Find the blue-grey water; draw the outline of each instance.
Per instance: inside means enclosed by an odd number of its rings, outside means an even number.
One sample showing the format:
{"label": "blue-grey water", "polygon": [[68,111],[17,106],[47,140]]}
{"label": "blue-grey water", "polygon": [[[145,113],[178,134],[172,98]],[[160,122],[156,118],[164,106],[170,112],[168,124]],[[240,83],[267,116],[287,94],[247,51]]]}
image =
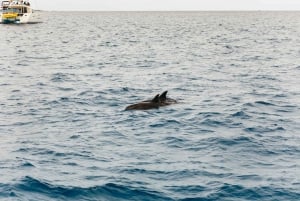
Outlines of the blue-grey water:
{"label": "blue-grey water", "polygon": [[[208,200],[237,201],[265,201],[300,200],[300,12],[39,12],[37,20],[41,23],[22,25],[0,25],[0,200],[46,200],[90,200],[111,201],[115,200],[158,201]],[[170,97],[178,100],[178,104],[145,111],[123,111],[127,105],[151,98],[166,90]]]}

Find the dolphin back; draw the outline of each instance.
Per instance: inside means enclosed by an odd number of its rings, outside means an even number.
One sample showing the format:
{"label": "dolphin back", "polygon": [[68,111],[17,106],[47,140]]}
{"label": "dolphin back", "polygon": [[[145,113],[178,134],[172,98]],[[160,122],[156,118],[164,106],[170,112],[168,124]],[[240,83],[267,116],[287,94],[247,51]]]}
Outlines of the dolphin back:
{"label": "dolphin back", "polygon": [[131,105],[130,105],[124,109],[127,110],[143,110],[154,109],[158,109],[160,105],[160,103],[159,94],[157,94],[151,101],[145,102],[146,101],[138,103]]}

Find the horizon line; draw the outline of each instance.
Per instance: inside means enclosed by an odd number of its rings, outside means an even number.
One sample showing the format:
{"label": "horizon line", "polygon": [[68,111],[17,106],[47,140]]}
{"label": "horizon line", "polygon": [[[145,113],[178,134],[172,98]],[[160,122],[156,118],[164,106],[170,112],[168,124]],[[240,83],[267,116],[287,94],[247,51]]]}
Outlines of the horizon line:
{"label": "horizon line", "polygon": [[248,9],[250,10],[242,9],[240,10],[236,9],[228,10],[230,9],[223,10],[215,9],[199,10],[51,10],[35,9],[33,8],[34,11],[53,12],[300,12],[300,9],[298,10],[287,9],[283,10],[273,9]]}

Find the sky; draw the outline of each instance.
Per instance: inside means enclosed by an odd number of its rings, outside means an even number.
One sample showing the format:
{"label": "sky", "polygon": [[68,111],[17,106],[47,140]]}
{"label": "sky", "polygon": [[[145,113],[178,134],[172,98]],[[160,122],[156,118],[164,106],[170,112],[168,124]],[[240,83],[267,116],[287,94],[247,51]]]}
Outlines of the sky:
{"label": "sky", "polygon": [[97,11],[159,11],[202,10],[300,10],[300,0],[29,0],[31,3],[33,8],[35,9],[53,11],[92,11],[90,10]]}

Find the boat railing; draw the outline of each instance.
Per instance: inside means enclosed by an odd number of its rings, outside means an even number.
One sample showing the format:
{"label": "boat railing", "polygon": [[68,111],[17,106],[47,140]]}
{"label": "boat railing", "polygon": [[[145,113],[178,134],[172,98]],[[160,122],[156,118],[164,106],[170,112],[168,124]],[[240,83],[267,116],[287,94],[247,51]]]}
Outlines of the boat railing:
{"label": "boat railing", "polygon": [[30,6],[30,3],[27,1],[19,0],[15,0],[11,2],[10,5],[23,5]]}

